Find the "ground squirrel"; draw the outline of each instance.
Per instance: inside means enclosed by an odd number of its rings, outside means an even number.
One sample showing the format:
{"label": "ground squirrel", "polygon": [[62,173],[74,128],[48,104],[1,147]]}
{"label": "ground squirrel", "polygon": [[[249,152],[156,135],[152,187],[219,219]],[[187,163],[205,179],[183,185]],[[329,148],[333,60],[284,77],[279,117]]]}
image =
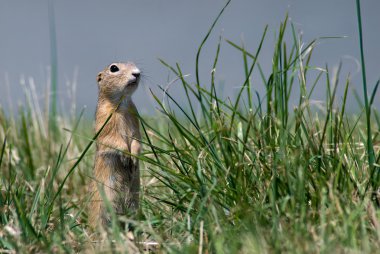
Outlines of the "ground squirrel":
{"label": "ground squirrel", "polygon": [[[139,194],[140,184],[139,161],[135,155],[139,155],[140,151],[140,141],[141,136],[139,128],[139,122],[137,110],[132,100],[131,96],[137,88],[140,80],[140,70],[132,63],[113,63],[98,74],[97,79],[99,91],[98,96],[98,101],[96,113],[96,133],[104,126],[99,135],[96,142],[96,153],[94,169],[94,179],[91,184],[90,188],[92,197],[89,209],[89,225],[95,227],[100,224],[104,226],[109,224],[111,219],[105,208],[99,188],[102,188],[108,201],[113,205],[114,210],[117,215],[124,215],[137,210],[139,205]],[[110,118],[107,124],[104,123]]]}

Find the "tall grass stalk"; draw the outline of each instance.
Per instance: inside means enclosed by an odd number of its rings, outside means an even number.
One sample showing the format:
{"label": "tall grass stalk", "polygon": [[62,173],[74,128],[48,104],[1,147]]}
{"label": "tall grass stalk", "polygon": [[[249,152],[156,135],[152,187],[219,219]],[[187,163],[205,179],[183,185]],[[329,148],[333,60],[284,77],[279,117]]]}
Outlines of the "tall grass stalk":
{"label": "tall grass stalk", "polygon": [[[374,166],[375,160],[375,155],[373,146],[371,126],[371,108],[369,103],[368,96],[366,77],[366,73],[364,55],[363,35],[362,28],[361,11],[360,4],[360,0],[356,0],[356,6],[358,22],[359,36],[360,57],[361,61],[362,79],[363,92],[365,107],[366,118],[367,132],[367,140],[366,145],[368,156],[368,161],[372,177],[371,178],[371,182],[372,188],[376,191],[379,186],[380,178],[379,168]],[[372,97],[376,94],[374,94],[370,97]]]}
{"label": "tall grass stalk", "polygon": [[[52,0],[48,0],[48,13],[49,27],[50,49],[50,82],[51,86],[50,90],[51,94],[48,94],[51,102],[50,108],[49,121],[49,127],[53,129],[57,127],[55,121],[57,117],[57,105],[58,101],[57,97],[58,75],[58,61],[57,52],[56,29],[55,20],[54,1]],[[54,136],[51,137],[54,138]]]}

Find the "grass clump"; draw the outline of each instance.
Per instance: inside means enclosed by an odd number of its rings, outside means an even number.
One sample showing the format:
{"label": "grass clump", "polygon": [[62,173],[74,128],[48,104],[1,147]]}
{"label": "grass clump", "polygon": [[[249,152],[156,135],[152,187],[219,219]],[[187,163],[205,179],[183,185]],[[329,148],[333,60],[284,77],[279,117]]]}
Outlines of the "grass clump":
{"label": "grass clump", "polygon": [[[242,54],[245,80],[235,98],[224,98],[219,94],[215,80],[222,40],[217,44],[210,84],[202,82],[198,74],[198,63],[203,46],[213,29],[214,23],[198,50],[194,83],[189,82],[178,64],[172,66],[161,60],[177,78],[186,96],[186,102],[180,102],[167,89],[162,89],[168,102],[164,103],[153,93],[161,116],[141,117],[144,150],[139,159],[142,163],[141,220],[128,222],[134,227],[137,243],[155,241],[161,246],[154,252],[187,253],[254,253],[271,252],[308,253],[312,252],[353,251],[372,253],[380,248],[379,181],[376,177],[380,154],[378,146],[380,121],[376,110],[372,108],[377,86],[358,116],[346,114],[346,106],[349,99],[350,78],[340,83],[340,67],[333,75],[328,67],[318,68],[311,66],[310,62],[317,40],[304,44],[286,17],[279,29],[274,47],[271,73],[264,75],[259,63],[261,48],[266,41],[267,26],[264,30],[256,50],[252,52],[227,39],[226,43]],[[94,150],[91,144],[97,140],[91,131],[91,125],[79,117],[73,122],[64,117],[55,117],[56,128],[50,128],[40,111],[30,103],[26,109],[19,109],[20,115],[17,119],[0,114],[0,171],[1,175],[0,190],[0,246],[2,250],[21,252],[131,251],[127,244],[126,232],[115,225],[101,233],[104,240],[100,246],[92,241],[90,232],[86,227],[86,204],[89,198],[86,187],[91,180]],[[323,81],[326,91],[326,101],[315,105],[311,102],[313,92]],[[265,94],[254,93],[254,85],[265,85]],[[344,98],[337,98],[336,92],[339,85],[344,87]],[[259,79],[251,80],[256,67],[261,75]],[[285,33],[290,33],[292,41],[285,42]],[[299,90],[299,97],[294,101],[293,92]],[[137,244],[141,252],[145,244]]]}
{"label": "grass clump", "polygon": [[[366,138],[365,131],[367,127],[361,116],[345,115],[350,81],[348,77],[344,84],[345,92],[341,102],[337,102],[336,93],[339,82],[340,66],[332,78],[328,68],[314,68],[309,64],[316,40],[303,47],[292,26],[293,42],[289,48],[284,40],[288,20],[281,24],[274,50],[272,72],[268,78],[262,77],[262,83],[267,87],[263,98],[258,95],[256,105],[251,101],[253,97],[250,78],[253,70],[258,64],[260,50],[266,34],[266,27],[256,52],[252,54],[233,42],[227,41],[243,54],[243,61],[246,72],[246,79],[235,100],[219,98],[214,82],[214,72],[210,87],[202,86],[199,80],[194,84],[188,83],[183,77],[180,66],[168,66],[172,72],[180,78],[182,86],[188,96],[188,110],[164,89],[171,106],[166,106],[155,96],[161,111],[167,118],[167,125],[162,129],[143,121],[143,125],[151,152],[146,152],[145,162],[161,188],[147,188],[144,201],[150,218],[160,218],[167,232],[167,239],[176,239],[179,246],[188,241],[193,248],[189,252],[197,250],[234,253],[239,251],[248,252],[278,251],[293,252],[314,252],[351,249],[370,252],[379,247],[378,220],[379,213],[375,212],[372,200],[371,190],[376,190],[380,182],[373,182],[371,166],[367,162]],[[320,110],[309,102],[317,82],[324,77],[326,81],[326,99]],[[290,100],[292,92],[298,88],[301,93],[293,112],[289,110],[294,102]],[[196,116],[194,102],[189,98],[195,98],[202,115],[201,122]],[[309,71],[320,71],[315,80],[310,79]],[[378,143],[378,131],[371,139]],[[218,46],[215,60],[217,64],[219,50]],[[340,108],[335,107],[336,103],[340,103]]]}

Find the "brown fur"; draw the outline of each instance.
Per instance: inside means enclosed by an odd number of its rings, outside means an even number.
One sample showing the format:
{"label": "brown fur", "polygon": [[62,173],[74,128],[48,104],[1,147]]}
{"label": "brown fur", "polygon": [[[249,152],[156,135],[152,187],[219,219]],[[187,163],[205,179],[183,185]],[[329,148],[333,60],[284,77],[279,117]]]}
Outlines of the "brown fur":
{"label": "brown fur", "polygon": [[[99,192],[99,188],[103,188],[106,197],[113,206],[115,213],[121,215],[136,211],[139,206],[139,197],[140,181],[139,164],[138,159],[132,155],[139,155],[140,151],[140,138],[139,121],[137,115],[137,110],[131,98],[131,96],[138,86],[139,76],[140,72],[133,63],[113,63],[98,74],[97,79],[99,86],[99,95],[96,114],[96,132],[98,132],[112,113],[112,116],[99,135],[97,139],[95,163],[94,170],[94,179],[90,187],[92,197],[89,208],[89,222],[90,226],[95,227],[100,224],[106,226],[110,221],[110,217],[106,211],[104,206],[104,202]],[[120,71],[115,72],[111,72],[111,65],[116,65]]]}

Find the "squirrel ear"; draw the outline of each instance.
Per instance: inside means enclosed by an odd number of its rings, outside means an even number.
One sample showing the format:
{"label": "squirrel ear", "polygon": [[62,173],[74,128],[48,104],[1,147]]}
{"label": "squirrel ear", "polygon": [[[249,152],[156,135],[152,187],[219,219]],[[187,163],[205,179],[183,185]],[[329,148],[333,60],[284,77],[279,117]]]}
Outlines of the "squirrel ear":
{"label": "squirrel ear", "polygon": [[97,76],[97,82],[99,83],[102,79],[102,73],[99,73]]}

